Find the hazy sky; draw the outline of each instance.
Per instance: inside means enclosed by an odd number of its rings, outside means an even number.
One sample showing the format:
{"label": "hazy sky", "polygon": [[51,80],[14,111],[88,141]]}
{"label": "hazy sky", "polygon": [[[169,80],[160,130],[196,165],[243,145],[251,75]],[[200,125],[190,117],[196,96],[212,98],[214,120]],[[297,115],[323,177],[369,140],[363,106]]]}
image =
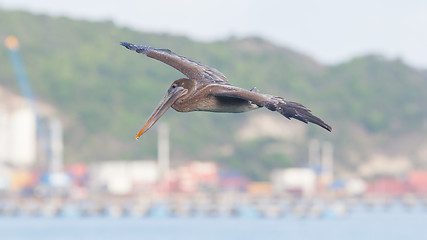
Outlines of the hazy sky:
{"label": "hazy sky", "polygon": [[355,1],[335,0],[301,0],[297,1],[285,0],[168,0],[139,1],[123,0],[118,1],[98,0],[0,0],[0,7],[8,9],[23,9],[38,13],[45,13],[53,15],[64,15],[79,19],[112,20],[119,25],[139,30],[185,35],[194,39],[208,41],[227,38],[231,35],[238,36],[260,36],[283,46],[289,47],[311,56],[324,63],[332,64],[344,61],[356,56],[371,53],[379,53],[391,58],[401,58],[406,62],[416,67],[427,69],[427,0],[359,0]]}

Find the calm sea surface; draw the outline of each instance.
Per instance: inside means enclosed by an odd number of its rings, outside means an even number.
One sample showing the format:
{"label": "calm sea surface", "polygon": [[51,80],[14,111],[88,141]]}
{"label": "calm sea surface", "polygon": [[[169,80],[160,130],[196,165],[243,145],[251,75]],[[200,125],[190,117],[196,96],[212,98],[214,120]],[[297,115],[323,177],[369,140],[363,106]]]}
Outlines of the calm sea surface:
{"label": "calm sea surface", "polygon": [[427,210],[424,206],[411,209],[395,208],[387,210],[380,208],[369,211],[365,209],[356,209],[344,217],[336,217],[332,216],[318,219],[313,217],[301,218],[290,216],[276,219],[214,218],[203,217],[175,218],[138,218],[126,217],[122,218],[94,217],[58,218],[36,217],[0,217],[0,240],[7,240],[93,240],[100,239],[104,240],[123,239],[129,240],[134,239],[164,240],[169,239],[198,240],[223,239],[242,239],[246,240],[255,239],[295,239],[302,240],[306,239],[329,240],[427,240]]}

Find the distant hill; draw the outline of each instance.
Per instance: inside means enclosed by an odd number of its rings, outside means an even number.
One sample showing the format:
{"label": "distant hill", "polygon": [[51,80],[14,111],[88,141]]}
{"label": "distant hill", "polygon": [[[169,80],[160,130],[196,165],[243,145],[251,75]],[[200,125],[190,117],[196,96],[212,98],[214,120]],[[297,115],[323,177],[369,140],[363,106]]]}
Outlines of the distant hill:
{"label": "distant hill", "polygon": [[[427,72],[412,68],[398,59],[392,60],[376,55],[362,56],[334,66],[326,66],[303,54],[278,46],[259,38],[232,38],[217,42],[206,43],[196,42],[185,37],[140,32],[118,27],[110,22],[93,22],[72,20],[68,18],[29,14],[25,12],[0,10],[0,38],[11,34],[17,36],[21,43],[21,53],[37,97],[58,108],[65,125],[66,162],[120,159],[152,159],[156,157],[156,127],[144,135],[141,141],[135,141],[133,137],[143,124],[173,80],[180,78],[182,74],[159,62],[128,51],[119,45],[120,40],[169,49],[218,69],[226,75],[232,84],[249,89],[255,86],[261,91],[303,103],[333,127],[333,132],[329,133],[314,125],[305,125],[295,120],[289,121],[276,113],[263,109],[244,114],[180,113],[171,110],[160,120],[170,124],[172,164],[193,160],[216,160],[226,167],[238,169],[257,179],[266,179],[268,171],[272,168],[306,164],[308,156],[308,141],[313,138],[323,141],[331,141],[334,145],[337,170],[343,174],[355,172],[358,165],[368,161],[376,154],[387,156],[401,156],[416,166],[427,166],[427,124]],[[13,91],[18,92],[5,47],[0,47],[0,84]],[[264,129],[267,121],[272,129]]]}

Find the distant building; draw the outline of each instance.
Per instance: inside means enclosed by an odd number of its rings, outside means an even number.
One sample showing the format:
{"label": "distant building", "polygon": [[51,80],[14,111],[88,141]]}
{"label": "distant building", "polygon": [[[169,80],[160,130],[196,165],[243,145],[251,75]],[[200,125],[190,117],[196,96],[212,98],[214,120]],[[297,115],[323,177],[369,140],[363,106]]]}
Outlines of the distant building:
{"label": "distant building", "polygon": [[0,87],[0,164],[5,165],[10,165],[18,167],[28,167],[36,162],[37,155],[36,140],[36,116],[27,103],[26,99],[13,94]]}
{"label": "distant building", "polygon": [[247,184],[246,191],[247,193],[253,195],[264,195],[268,196],[272,194],[272,184],[269,182],[253,182],[248,185]]}
{"label": "distant building", "polygon": [[149,190],[153,190],[159,179],[159,174],[157,162],[149,160],[140,160],[130,161],[119,160],[115,161],[107,161],[94,164],[91,166],[90,177],[91,187],[96,191],[102,191],[114,195],[127,195]]}
{"label": "distant building", "polygon": [[359,178],[352,178],[347,181],[346,182],[345,189],[348,196],[361,196],[365,193],[367,186],[366,182],[363,179]]}
{"label": "distant building", "polygon": [[407,193],[410,192],[410,188],[406,181],[403,180],[390,177],[383,177],[375,180],[368,184],[366,190],[366,194],[371,195],[393,196],[402,196]]}
{"label": "distant building", "polygon": [[416,193],[423,194],[427,194],[427,170],[415,170],[410,172],[409,172],[407,181],[410,186],[411,190]]}
{"label": "distant building", "polygon": [[[62,151],[63,147],[62,136],[62,126],[59,120],[53,117],[54,113],[53,108],[45,104],[37,103],[38,117],[26,99],[5,89],[0,87],[0,184],[2,189],[12,189],[19,190],[21,186],[29,185],[24,180],[23,175],[18,173],[24,172],[35,168],[48,171],[55,170],[60,171],[62,167]],[[38,123],[42,123],[43,127],[38,126]]]}
{"label": "distant building", "polygon": [[221,170],[219,173],[219,186],[221,190],[226,191],[236,191],[243,192],[241,191],[247,190],[247,188],[250,183],[251,182],[249,177],[248,177],[242,173],[235,170]]}
{"label": "distant building", "polygon": [[287,168],[289,169],[275,170],[271,175],[271,180],[273,188],[276,193],[281,193],[285,192],[297,195],[306,196],[310,196],[314,195],[316,188],[316,176],[315,172],[311,169],[307,168]]}
{"label": "distant building", "polygon": [[173,169],[170,173],[170,178],[172,189],[170,190],[181,192],[185,192],[190,193],[200,191],[207,191],[216,188],[218,184],[218,172],[219,172],[217,163],[208,161],[204,162],[200,161],[194,161],[182,166],[178,167],[177,169]]}

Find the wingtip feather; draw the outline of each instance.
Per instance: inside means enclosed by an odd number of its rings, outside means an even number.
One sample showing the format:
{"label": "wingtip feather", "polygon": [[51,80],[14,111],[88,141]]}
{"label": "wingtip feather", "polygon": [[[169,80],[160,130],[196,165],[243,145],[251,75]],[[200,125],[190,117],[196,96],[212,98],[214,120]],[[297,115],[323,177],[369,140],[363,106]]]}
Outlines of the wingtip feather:
{"label": "wingtip feather", "polygon": [[133,44],[126,42],[120,42],[120,46],[121,45],[129,49],[133,46],[135,46]]}
{"label": "wingtip feather", "polygon": [[307,124],[308,123],[310,122],[319,126],[325,129],[330,132],[332,131],[332,128],[322,120],[311,113],[311,111],[301,104],[296,102],[287,101],[281,98],[276,97],[276,99],[282,100],[278,103],[278,105],[273,104],[271,105],[267,105],[265,106],[271,110],[276,111],[277,111],[287,118],[289,119],[292,118],[296,119],[303,122]]}
{"label": "wingtip feather", "polygon": [[130,50],[137,51],[135,52],[145,54],[152,48],[148,46],[137,45],[131,44],[133,43],[124,42],[120,42],[120,46],[121,45],[125,47]]}

